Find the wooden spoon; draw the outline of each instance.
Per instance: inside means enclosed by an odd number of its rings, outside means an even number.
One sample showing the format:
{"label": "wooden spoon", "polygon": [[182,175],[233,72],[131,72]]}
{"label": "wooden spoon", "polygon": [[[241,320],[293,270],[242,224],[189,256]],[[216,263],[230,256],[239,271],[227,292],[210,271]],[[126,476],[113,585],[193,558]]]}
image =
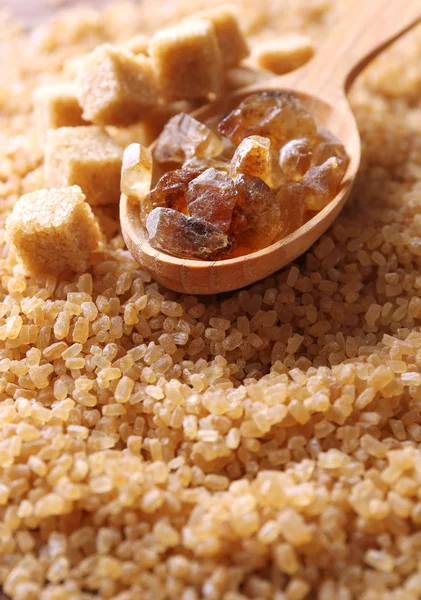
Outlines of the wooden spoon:
{"label": "wooden spoon", "polygon": [[289,74],[271,79],[239,90],[227,97],[198,109],[193,114],[198,120],[205,120],[215,115],[226,113],[233,108],[250,93],[266,90],[288,90],[294,92],[315,119],[318,125],[323,125],[342,141],[350,158],[350,163],[339,193],[326,207],[299,229],[281,240],[261,250],[241,257],[217,261],[203,261],[177,258],[151,247],[140,222],[139,206],[122,195],[120,205],[120,217],[123,236],[131,253],[152,275],[156,281],[175,291],[193,294],[210,294],[234,290],[248,285],[273,273],[293,260],[307,250],[331,225],[343,207],[350,192],[360,164],[360,138],[356,123],[347,100],[346,94],[357,75],[380,52],[421,20],[421,4],[419,0],[351,0],[349,9],[344,16],[331,30],[315,57],[303,67]]}

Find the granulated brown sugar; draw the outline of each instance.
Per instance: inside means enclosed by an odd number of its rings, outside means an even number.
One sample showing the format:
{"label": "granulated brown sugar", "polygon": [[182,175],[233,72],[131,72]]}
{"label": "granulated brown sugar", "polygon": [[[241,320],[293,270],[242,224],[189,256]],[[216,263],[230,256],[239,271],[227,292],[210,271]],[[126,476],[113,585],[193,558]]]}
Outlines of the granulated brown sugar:
{"label": "granulated brown sugar", "polygon": [[[27,36],[10,20],[2,29],[2,50],[5,60],[0,91],[1,296],[0,301],[0,583],[12,600],[153,599],[396,600],[417,600],[421,595],[421,296],[421,136],[421,68],[421,29],[414,31],[377,61],[361,78],[351,96],[365,147],[363,163],[350,205],[328,233],[297,263],[246,290],[213,298],[182,297],[156,286],[129,255],[119,234],[110,239],[87,273],[70,277],[27,278],[3,238],[5,220],[19,196],[43,187],[42,154],[32,122],[30,98],[35,86],[68,82],[77,59],[103,42],[125,43],[133,34],[150,34],[190,12],[190,2],[149,0],[140,8],[76,9]],[[305,33],[317,41],[345,4],[305,0],[289,3],[238,1],[251,42],[279,32]],[[126,143],[141,142],[136,126],[115,136]],[[114,224],[113,212],[103,212],[101,222]],[[214,3],[197,1],[195,10]]]}

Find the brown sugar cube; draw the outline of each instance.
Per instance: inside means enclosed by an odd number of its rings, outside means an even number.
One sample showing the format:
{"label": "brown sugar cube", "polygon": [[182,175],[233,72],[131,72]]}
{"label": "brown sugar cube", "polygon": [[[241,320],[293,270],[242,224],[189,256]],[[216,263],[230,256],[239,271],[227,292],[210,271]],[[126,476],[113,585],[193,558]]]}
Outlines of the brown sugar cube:
{"label": "brown sugar cube", "polygon": [[68,81],[74,81],[77,76],[82,65],[86,58],[86,54],[74,54],[72,53],[69,57],[64,59],[62,67],[63,74],[70,80]]}
{"label": "brown sugar cube", "polygon": [[221,55],[213,25],[207,21],[188,20],[176,26],[159,31],[151,40],[149,50],[152,60],[157,72],[159,84],[164,98],[168,101],[206,97],[210,93],[219,93],[222,77],[222,66]]}
{"label": "brown sugar cube", "polygon": [[42,189],[22,196],[15,204],[12,212],[7,219],[6,226],[7,237],[27,272],[34,275],[57,275],[68,269],[77,272],[83,272],[87,268],[92,251],[97,248],[100,238],[100,233],[98,225],[90,207],[87,203],[81,189],[77,186],[58,189]]}
{"label": "brown sugar cube", "polygon": [[149,39],[148,37],[142,34],[140,34],[131,38],[125,42],[122,46],[124,49],[136,55],[141,54],[146,55],[148,51]]}
{"label": "brown sugar cube", "polygon": [[82,117],[82,110],[76,97],[76,88],[71,84],[56,84],[36,87],[33,94],[34,118],[35,125],[40,139],[44,139],[48,129],[69,126],[76,126],[87,125],[87,123]]}
{"label": "brown sugar cube", "polygon": [[264,42],[257,46],[253,54],[258,66],[280,75],[294,70],[306,63],[314,54],[315,50],[311,39],[304,35],[292,34],[278,38],[280,39]]}
{"label": "brown sugar cube", "polygon": [[157,104],[157,85],[154,71],[150,59],[143,55],[136,56],[124,49],[105,44],[96,48],[92,53],[87,56],[80,69],[76,80],[78,100],[83,109],[83,117],[95,123],[106,125],[128,125],[141,119],[147,109]]}
{"label": "brown sugar cube", "polygon": [[87,127],[65,127],[49,131],[47,137],[44,168],[46,185],[50,187],[64,187],[74,185],[80,185],[90,205],[95,205],[109,204],[118,202],[120,193],[120,181],[122,158],[122,150],[99,126],[91,126]]}
{"label": "brown sugar cube", "polygon": [[235,8],[228,5],[223,5],[212,9],[206,10],[194,14],[189,18],[209,21],[213,24],[218,43],[221,52],[223,67],[232,67],[237,65],[243,59],[250,55],[249,49],[245,37],[240,28],[236,15]]}
{"label": "brown sugar cube", "polygon": [[224,84],[226,90],[235,90],[239,88],[255,84],[269,79],[273,77],[273,73],[265,69],[247,66],[240,66],[232,68],[226,70]]}

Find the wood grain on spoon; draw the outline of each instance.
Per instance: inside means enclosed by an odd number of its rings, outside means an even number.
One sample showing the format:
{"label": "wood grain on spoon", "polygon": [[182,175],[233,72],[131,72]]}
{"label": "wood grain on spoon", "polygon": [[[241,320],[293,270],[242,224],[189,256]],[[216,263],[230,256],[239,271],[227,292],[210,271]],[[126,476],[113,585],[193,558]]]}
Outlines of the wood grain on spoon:
{"label": "wood grain on spoon", "polygon": [[231,109],[250,93],[266,90],[288,90],[296,93],[318,124],[324,126],[339,138],[344,145],[350,158],[350,163],[339,193],[325,208],[299,229],[283,239],[262,250],[237,258],[211,262],[176,258],[151,247],[140,224],[139,207],[122,195],[120,206],[120,216],[123,235],[130,252],[149,271],[158,282],[175,291],[197,294],[212,294],[241,288],[269,275],[286,265],[307,250],[331,225],[345,204],[360,164],[360,139],[355,120],[346,97],[346,93],[357,75],[380,52],[421,20],[421,6],[419,0],[410,0],[403,8],[401,0],[353,0],[351,7],[342,20],[334,26],[315,58],[293,73],[242,89],[227,97],[193,112],[195,117],[202,120]]}

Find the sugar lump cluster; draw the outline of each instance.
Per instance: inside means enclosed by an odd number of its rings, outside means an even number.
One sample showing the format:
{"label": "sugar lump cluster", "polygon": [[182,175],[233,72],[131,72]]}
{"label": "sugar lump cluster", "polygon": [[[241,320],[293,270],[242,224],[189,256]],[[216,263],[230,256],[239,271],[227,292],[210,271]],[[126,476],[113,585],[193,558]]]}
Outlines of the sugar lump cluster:
{"label": "sugar lump cluster", "polygon": [[[328,131],[318,126],[297,98],[288,92],[272,91],[251,94],[219,122],[214,131],[210,123],[204,124],[182,112],[169,120],[157,141],[153,153],[138,144],[131,144],[124,153],[121,183],[122,192],[140,204],[141,219],[153,247],[181,258],[215,260],[239,256],[264,248],[301,227],[315,212],[323,209],[337,194],[349,161],[343,145]],[[166,171],[151,190],[153,161]]]}

